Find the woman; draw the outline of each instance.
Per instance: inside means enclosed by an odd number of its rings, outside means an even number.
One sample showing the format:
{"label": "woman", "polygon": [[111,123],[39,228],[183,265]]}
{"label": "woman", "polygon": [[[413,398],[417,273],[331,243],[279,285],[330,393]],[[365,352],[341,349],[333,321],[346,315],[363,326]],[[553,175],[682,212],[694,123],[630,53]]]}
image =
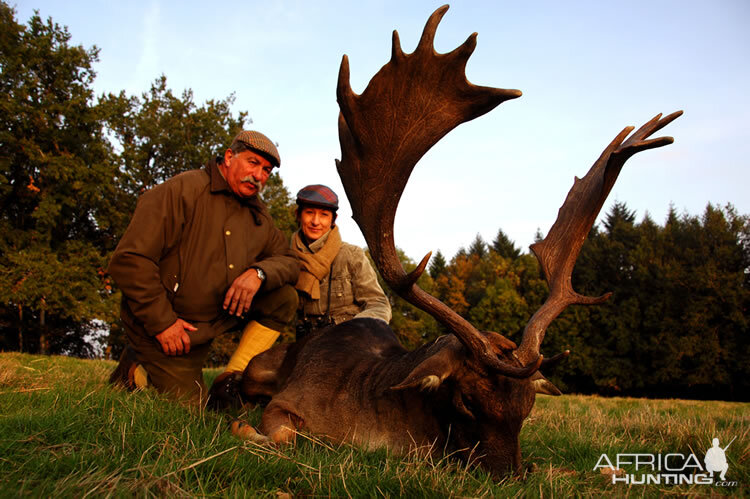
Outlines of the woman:
{"label": "woman", "polygon": [[317,329],[356,318],[368,317],[390,322],[391,310],[389,302],[378,282],[376,274],[362,249],[342,241],[335,222],[338,208],[338,196],[325,185],[309,185],[298,192],[296,201],[298,206],[296,214],[299,230],[293,235],[291,244],[302,263],[302,270],[296,286],[300,299],[297,329],[297,340]]}

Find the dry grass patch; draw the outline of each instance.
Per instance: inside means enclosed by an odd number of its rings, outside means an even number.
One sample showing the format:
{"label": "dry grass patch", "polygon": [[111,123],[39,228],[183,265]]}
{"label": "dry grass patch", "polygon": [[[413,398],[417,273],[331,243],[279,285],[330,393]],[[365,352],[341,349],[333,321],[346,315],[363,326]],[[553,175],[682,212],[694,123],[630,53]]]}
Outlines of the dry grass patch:
{"label": "dry grass patch", "polygon": [[49,389],[48,377],[45,374],[38,366],[44,359],[33,359],[28,355],[17,353],[7,353],[0,356],[0,394],[13,392],[14,393],[20,393],[39,390]]}

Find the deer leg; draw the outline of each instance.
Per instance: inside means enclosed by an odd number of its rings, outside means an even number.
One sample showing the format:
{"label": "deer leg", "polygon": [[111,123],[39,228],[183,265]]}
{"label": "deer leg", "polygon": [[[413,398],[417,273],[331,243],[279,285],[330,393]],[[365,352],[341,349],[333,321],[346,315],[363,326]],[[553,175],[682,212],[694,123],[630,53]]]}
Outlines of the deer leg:
{"label": "deer leg", "polygon": [[294,443],[296,439],[297,430],[301,428],[303,423],[302,419],[283,403],[279,403],[274,400],[266,407],[263,413],[260,427],[262,432],[266,435],[275,443]]}
{"label": "deer leg", "polygon": [[232,434],[241,439],[248,440],[261,444],[268,443],[270,438],[257,432],[252,426],[245,422],[240,420],[234,420],[230,426]]}

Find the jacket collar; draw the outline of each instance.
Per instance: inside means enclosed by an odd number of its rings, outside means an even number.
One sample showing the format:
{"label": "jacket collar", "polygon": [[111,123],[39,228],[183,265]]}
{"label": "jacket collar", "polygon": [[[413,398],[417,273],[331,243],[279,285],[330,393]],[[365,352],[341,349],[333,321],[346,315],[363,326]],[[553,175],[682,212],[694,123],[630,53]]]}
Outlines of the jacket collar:
{"label": "jacket collar", "polygon": [[227,192],[233,195],[234,194],[219,168],[219,157],[211,159],[205,166],[206,169],[210,177],[210,188],[212,193],[221,192]]}

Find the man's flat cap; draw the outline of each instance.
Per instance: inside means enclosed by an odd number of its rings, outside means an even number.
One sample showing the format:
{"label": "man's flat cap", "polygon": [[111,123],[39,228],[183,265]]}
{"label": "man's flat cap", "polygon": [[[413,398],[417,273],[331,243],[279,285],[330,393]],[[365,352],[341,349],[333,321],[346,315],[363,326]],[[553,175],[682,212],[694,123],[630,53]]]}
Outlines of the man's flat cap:
{"label": "man's flat cap", "polygon": [[234,139],[233,144],[237,142],[241,142],[250,149],[264,155],[275,166],[280,166],[280,156],[276,147],[272,141],[266,136],[259,132],[251,130],[246,130],[239,133]]}

